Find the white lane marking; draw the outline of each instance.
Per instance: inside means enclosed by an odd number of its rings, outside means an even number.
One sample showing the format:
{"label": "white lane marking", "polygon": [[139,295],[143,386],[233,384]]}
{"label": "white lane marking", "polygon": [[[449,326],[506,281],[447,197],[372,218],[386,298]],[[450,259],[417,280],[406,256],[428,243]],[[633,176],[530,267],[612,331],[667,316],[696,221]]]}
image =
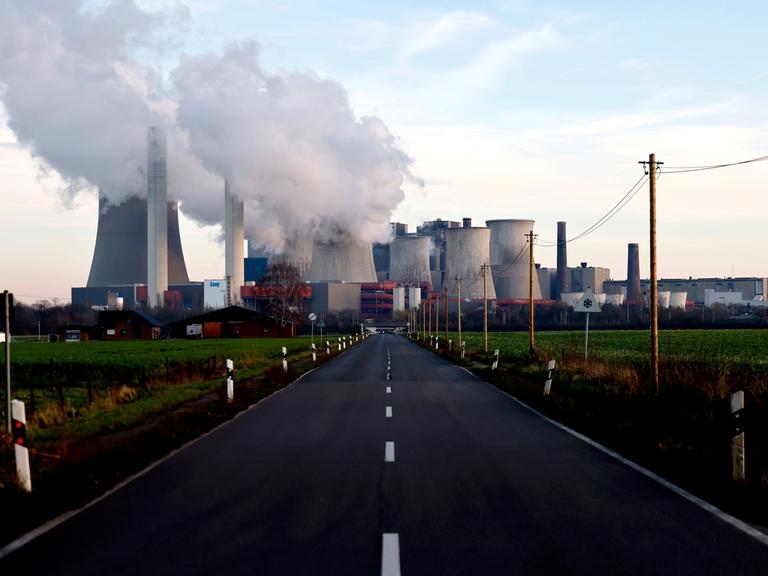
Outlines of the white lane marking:
{"label": "white lane marking", "polygon": [[385,415],[386,418],[392,418],[392,408],[391,406],[387,406],[386,408]]}
{"label": "white lane marking", "polygon": [[395,443],[392,441],[386,441],[385,446],[385,462],[395,462]]}
{"label": "white lane marking", "polygon": [[392,389],[391,386],[387,386],[386,388],[386,392],[387,394],[391,394],[392,393]]}
{"label": "white lane marking", "polygon": [[382,555],[381,576],[400,576],[401,572],[400,567],[399,538],[399,534],[395,533],[384,533],[382,540]]}
{"label": "white lane marking", "polygon": [[752,537],[768,546],[768,535],[692,494],[640,465],[626,458],[586,436],[548,417],[519,399],[497,388],[491,384],[482,380],[464,367],[460,367],[478,380],[504,395],[556,427],[588,444],[672,491],[683,498],[717,517],[726,523]]}

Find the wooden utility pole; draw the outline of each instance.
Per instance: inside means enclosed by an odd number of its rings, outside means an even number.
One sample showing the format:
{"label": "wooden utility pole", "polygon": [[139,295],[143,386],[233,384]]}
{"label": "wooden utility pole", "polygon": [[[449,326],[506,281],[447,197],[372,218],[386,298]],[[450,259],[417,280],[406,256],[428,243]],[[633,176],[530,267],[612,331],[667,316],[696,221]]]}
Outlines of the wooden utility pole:
{"label": "wooden utility pole", "polygon": [[657,395],[659,391],[659,363],[658,340],[658,307],[657,284],[656,223],[656,178],[657,164],[655,154],[651,153],[649,157],[650,208],[650,295],[649,299],[650,315],[651,359],[651,369],[652,387]]}
{"label": "wooden utility pole", "polygon": [[3,293],[4,324],[5,344],[5,369],[6,391],[6,418],[7,432],[12,433],[12,423],[11,386],[10,341],[11,340],[10,325],[10,319],[11,307],[13,306],[11,294],[6,290]]}
{"label": "wooden utility pole", "polygon": [[448,340],[449,325],[448,320],[448,290],[447,285],[444,288],[444,306],[445,318],[444,316],[445,324],[445,340],[447,346]]}
{"label": "wooden utility pole", "polygon": [[438,291],[435,301],[435,333],[436,339],[439,339],[439,326],[440,304],[440,295]]}
{"label": "wooden utility pole", "polygon": [[457,284],[457,316],[458,338],[458,346],[461,347],[462,337],[461,314],[461,278],[457,276],[456,280]]}
{"label": "wooden utility pole", "polygon": [[484,352],[487,353],[488,351],[488,313],[487,290],[487,280],[488,264],[484,263],[481,267],[483,278],[483,303],[484,325]]}
{"label": "wooden utility pole", "polygon": [[536,237],[532,230],[525,236],[528,238],[529,250],[529,354],[533,356],[535,349],[535,335],[534,320],[535,316],[534,293],[534,281],[533,281],[535,270],[533,244]]}
{"label": "wooden utility pole", "polygon": [[427,301],[428,309],[428,332],[430,338],[432,335],[432,307],[433,309],[432,296],[430,291],[430,293]]}

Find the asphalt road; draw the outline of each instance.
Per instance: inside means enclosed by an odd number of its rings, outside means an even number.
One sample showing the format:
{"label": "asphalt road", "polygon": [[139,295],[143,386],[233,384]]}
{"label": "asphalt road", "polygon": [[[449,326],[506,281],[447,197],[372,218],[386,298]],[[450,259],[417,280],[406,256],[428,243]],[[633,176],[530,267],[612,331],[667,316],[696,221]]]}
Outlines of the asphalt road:
{"label": "asphalt road", "polygon": [[[221,428],[184,449],[113,494],[0,560],[1,574],[185,574],[332,575],[641,574],[768,574],[768,547],[649,478],[533,414],[503,394],[401,337],[380,335],[371,338]],[[387,381],[388,354],[392,379]]]}

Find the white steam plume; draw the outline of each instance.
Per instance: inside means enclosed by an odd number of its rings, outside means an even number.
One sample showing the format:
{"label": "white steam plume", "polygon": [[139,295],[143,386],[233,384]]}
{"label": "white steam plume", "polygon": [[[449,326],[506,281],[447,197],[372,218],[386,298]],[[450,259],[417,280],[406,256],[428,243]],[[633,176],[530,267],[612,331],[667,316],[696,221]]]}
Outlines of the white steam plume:
{"label": "white steam plume", "polygon": [[268,73],[260,65],[258,48],[253,42],[230,47],[222,56],[209,55],[185,57],[171,76],[178,103],[177,123],[190,134],[191,149],[207,169],[227,179],[244,202],[247,236],[278,249],[286,238],[311,235],[331,236],[344,231],[359,241],[386,241],[389,236],[388,224],[393,210],[403,200],[402,179],[409,176],[410,160],[381,120],[374,117],[356,118],[341,85],[309,73]]}

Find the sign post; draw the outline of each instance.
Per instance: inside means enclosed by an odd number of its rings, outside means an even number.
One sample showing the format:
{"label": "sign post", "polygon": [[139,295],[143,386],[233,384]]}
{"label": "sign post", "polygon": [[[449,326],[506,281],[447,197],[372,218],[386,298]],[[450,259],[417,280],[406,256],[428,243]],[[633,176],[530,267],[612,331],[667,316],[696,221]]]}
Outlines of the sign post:
{"label": "sign post", "polygon": [[[315,320],[317,319],[317,315],[313,312],[309,314],[308,318],[311,322],[311,340],[312,346],[314,349],[314,328]],[[322,340],[322,335],[321,338]]]}
{"label": "sign post", "polygon": [[584,359],[588,360],[589,319],[590,313],[597,313],[601,312],[601,308],[592,291],[591,287],[587,287],[581,298],[574,308],[574,312],[582,312],[586,313],[585,338]]}

